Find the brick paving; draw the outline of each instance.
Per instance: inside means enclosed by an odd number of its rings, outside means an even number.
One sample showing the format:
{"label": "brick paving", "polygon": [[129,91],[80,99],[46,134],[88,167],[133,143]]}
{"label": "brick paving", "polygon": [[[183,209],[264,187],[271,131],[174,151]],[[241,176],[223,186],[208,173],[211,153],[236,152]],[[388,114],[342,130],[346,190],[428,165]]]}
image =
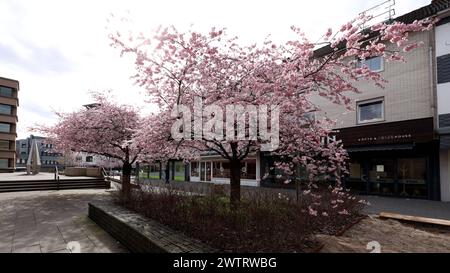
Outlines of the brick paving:
{"label": "brick paving", "polygon": [[[68,253],[72,252],[91,253],[109,253],[126,252],[128,251],[107,233],[88,218],[88,202],[95,200],[106,200],[112,197],[106,190],[69,190],[67,191],[50,191],[7,193],[0,193],[0,253]],[[68,242],[77,242],[72,244],[68,246]]]}

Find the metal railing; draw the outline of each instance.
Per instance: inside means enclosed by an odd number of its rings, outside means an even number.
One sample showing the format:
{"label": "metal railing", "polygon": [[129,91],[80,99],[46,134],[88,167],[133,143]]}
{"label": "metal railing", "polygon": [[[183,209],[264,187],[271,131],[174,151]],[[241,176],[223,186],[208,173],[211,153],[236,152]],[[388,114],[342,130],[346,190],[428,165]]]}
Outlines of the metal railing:
{"label": "metal railing", "polygon": [[60,188],[60,176],[58,166],[55,166],[55,181],[57,181],[57,190],[61,189]]}

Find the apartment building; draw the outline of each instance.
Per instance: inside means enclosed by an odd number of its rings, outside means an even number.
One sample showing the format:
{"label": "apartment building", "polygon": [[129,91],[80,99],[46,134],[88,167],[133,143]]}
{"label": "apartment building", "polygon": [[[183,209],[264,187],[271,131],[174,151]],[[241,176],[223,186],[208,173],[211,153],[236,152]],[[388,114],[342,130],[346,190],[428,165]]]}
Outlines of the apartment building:
{"label": "apartment building", "polygon": [[[447,126],[445,113],[450,111],[449,107],[441,106],[443,101],[449,102],[450,97],[440,86],[436,97],[436,54],[444,54],[439,47],[439,35],[434,34],[440,32],[444,22],[442,20],[435,30],[411,34],[409,40],[424,43],[422,47],[404,55],[408,63],[387,63],[382,57],[378,57],[359,62],[365,64],[373,71],[379,72],[388,82],[383,90],[364,81],[359,82],[357,86],[362,93],[349,95],[354,101],[354,110],[350,111],[317,97],[311,99],[324,111],[316,114],[317,118],[326,116],[337,121],[335,128],[335,137],[342,141],[350,156],[349,175],[345,181],[345,186],[361,193],[388,196],[437,200],[447,200],[449,182],[442,177],[441,168],[443,158],[449,158],[445,154],[445,139],[441,138],[441,144],[437,133],[438,121]],[[449,9],[449,0],[436,0],[426,6],[399,17],[395,20],[407,23],[426,18],[436,16]],[[438,71],[441,70],[440,74],[449,72],[438,56]],[[328,47],[317,50],[318,56],[325,56],[329,51]],[[443,36],[448,40],[449,32]]]}
{"label": "apartment building", "polygon": [[17,114],[17,108],[19,105],[18,95],[19,87],[19,81],[0,77],[0,172],[14,172],[16,159],[16,139],[17,135],[16,130],[16,125],[18,121]]}
{"label": "apartment building", "polygon": [[25,139],[20,139],[16,141],[16,154],[17,152],[16,167],[18,169],[25,169],[33,140],[37,142],[40,157],[41,161],[41,170],[53,170],[56,166],[61,164],[62,154],[58,153],[53,150],[53,144],[46,142],[46,138],[38,136],[31,135]]}

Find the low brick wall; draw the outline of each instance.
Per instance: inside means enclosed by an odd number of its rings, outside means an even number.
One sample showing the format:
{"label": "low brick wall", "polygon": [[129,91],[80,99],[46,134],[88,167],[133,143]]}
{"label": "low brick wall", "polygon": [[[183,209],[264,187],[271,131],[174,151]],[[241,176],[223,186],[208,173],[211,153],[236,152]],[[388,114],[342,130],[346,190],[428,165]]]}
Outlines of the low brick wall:
{"label": "low brick wall", "polygon": [[66,167],[64,171],[64,175],[69,176],[86,176],[86,168],[78,167]]}
{"label": "low brick wall", "polygon": [[86,168],[86,176],[91,177],[100,177],[102,176],[101,169],[99,168]]}
{"label": "low brick wall", "polygon": [[197,240],[188,237],[181,233],[175,231],[157,222],[114,204],[108,203],[89,203],[89,218],[91,219],[131,251],[135,253],[212,253],[217,251]]}

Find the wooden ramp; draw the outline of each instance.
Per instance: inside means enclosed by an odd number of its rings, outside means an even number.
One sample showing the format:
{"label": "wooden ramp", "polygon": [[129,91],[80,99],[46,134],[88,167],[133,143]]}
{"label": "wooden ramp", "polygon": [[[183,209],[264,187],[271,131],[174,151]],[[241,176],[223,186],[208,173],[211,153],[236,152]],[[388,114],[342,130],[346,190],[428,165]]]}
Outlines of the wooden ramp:
{"label": "wooden ramp", "polygon": [[380,218],[385,219],[393,219],[402,221],[419,223],[437,225],[441,226],[450,227],[450,221],[441,219],[429,218],[414,216],[405,215],[393,213],[385,212],[381,212],[379,215]]}

